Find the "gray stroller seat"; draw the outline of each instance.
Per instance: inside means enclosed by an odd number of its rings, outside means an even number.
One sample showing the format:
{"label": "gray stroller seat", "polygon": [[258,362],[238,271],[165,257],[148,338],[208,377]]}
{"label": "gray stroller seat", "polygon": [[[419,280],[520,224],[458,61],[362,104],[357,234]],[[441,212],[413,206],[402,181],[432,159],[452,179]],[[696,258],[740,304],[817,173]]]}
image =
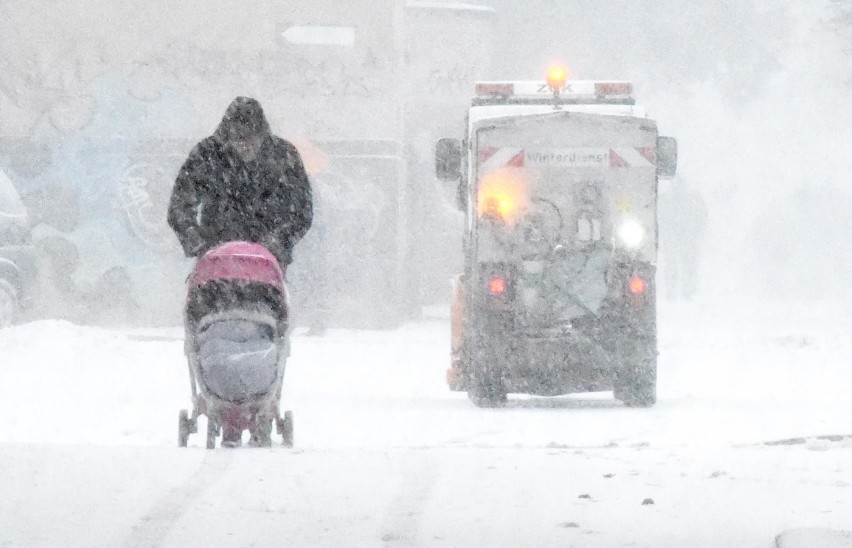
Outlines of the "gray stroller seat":
{"label": "gray stroller seat", "polygon": [[227,401],[240,403],[250,398],[266,394],[276,381],[278,373],[278,351],[275,338],[274,328],[264,323],[245,319],[223,319],[212,322],[202,329],[198,338],[199,346],[198,357],[203,381],[209,390],[217,396]]}

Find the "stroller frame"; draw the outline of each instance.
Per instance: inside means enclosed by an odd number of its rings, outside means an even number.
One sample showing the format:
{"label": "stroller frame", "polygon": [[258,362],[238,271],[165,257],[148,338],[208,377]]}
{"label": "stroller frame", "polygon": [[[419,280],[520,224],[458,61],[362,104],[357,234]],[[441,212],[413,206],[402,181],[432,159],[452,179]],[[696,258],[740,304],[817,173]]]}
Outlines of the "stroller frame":
{"label": "stroller frame", "polygon": [[[223,310],[212,311],[196,318],[185,309],[185,337],[184,352],[187,359],[192,401],[192,410],[180,409],[178,423],[178,447],[186,447],[190,435],[198,432],[198,417],[204,414],[207,418],[206,448],[215,449],[216,440],[226,429],[239,431],[240,435],[247,429],[251,432],[251,445],[262,447],[271,447],[271,427],[275,424],[277,434],[282,436],[283,446],[293,447],[293,413],[288,410],[281,414],[280,405],[286,361],[290,353],[289,328],[286,316],[288,296],[283,281],[283,274],[275,261],[274,265],[280,275],[280,284],[271,285],[277,290],[284,313],[276,315],[272,308],[258,310],[257,303],[247,303]],[[275,380],[266,392],[236,402],[223,399],[208,389],[203,381],[199,356],[199,332],[218,320],[250,320],[274,329],[277,363]],[[235,275],[225,274],[220,269],[216,276],[200,280],[196,278],[197,270],[189,279],[188,304],[195,291],[212,281],[237,282],[253,282],[251,274],[239,268]],[[275,259],[268,252],[264,254],[252,249],[253,244],[243,243],[242,248],[250,252],[240,255],[238,250],[233,257],[240,259],[267,261]],[[207,253],[214,253],[218,250],[233,252],[233,244],[225,244]],[[269,278],[261,276],[260,285],[268,285]],[[228,259],[229,255],[219,255],[219,259]]]}

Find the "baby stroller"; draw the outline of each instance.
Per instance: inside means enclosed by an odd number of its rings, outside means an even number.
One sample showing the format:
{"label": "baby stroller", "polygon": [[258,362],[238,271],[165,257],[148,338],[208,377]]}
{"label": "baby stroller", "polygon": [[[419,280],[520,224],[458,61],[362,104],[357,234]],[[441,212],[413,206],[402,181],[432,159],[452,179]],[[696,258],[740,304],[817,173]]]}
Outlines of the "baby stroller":
{"label": "baby stroller", "polygon": [[188,360],[193,406],[192,413],[181,409],[179,416],[178,445],[185,448],[190,434],[197,432],[197,420],[200,415],[207,415],[207,449],[214,449],[217,437],[222,434],[222,446],[240,446],[243,430],[249,430],[251,446],[271,447],[271,431],[273,422],[285,446],[293,447],[293,419],[290,410],[281,415],[279,407],[286,361],[289,355],[288,300],[283,273],[275,257],[262,245],[246,242],[229,242],[209,250],[198,261],[188,280],[188,293],[185,311],[185,353]]}

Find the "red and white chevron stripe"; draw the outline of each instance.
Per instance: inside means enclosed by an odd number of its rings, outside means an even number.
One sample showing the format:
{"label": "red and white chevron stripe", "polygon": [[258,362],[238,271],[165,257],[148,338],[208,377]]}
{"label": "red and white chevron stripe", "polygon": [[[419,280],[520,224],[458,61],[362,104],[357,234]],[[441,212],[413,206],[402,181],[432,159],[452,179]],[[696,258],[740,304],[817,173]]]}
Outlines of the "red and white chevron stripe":
{"label": "red and white chevron stripe", "polygon": [[520,148],[506,147],[502,148],[484,148],[479,150],[479,173],[483,174],[506,167],[524,167],[524,150]]}
{"label": "red and white chevron stripe", "polygon": [[638,167],[656,167],[656,155],[654,147],[618,147],[610,149],[609,154],[609,160],[610,166],[615,168]]}

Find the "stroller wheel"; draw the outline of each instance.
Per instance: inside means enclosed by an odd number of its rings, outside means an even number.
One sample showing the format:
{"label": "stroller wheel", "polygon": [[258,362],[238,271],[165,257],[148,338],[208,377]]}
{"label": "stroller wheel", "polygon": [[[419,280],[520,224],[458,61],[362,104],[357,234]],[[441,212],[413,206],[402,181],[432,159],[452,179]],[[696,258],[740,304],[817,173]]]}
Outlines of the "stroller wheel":
{"label": "stroller wheel", "polygon": [[294,430],[293,412],[289,410],[284,412],[284,417],[278,420],[277,429],[278,433],[282,435],[282,442],[285,447],[293,448]]}
{"label": "stroller wheel", "polygon": [[178,440],[178,447],[187,447],[188,438],[192,430],[192,426],[188,416],[188,411],[184,409],[179,411]]}
{"label": "stroller wheel", "polygon": [[219,428],[215,421],[208,417],[207,429],[206,446],[207,449],[214,449],[215,447],[216,439],[219,433]]}

